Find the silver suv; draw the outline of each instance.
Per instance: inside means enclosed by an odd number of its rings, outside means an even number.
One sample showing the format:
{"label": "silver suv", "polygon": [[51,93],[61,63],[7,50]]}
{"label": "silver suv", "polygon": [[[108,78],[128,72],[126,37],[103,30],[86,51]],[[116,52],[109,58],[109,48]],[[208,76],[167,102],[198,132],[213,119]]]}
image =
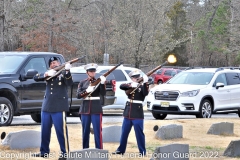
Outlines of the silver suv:
{"label": "silver suv", "polygon": [[196,115],[197,118],[211,118],[212,113],[221,112],[229,112],[236,111],[240,117],[240,72],[239,68],[202,68],[200,69],[190,69],[183,71],[168,81],[164,84],[158,85],[151,89],[147,97],[147,107],[148,111],[152,112],[153,117],[157,119],[162,119],[166,118],[167,114],[177,114]]}

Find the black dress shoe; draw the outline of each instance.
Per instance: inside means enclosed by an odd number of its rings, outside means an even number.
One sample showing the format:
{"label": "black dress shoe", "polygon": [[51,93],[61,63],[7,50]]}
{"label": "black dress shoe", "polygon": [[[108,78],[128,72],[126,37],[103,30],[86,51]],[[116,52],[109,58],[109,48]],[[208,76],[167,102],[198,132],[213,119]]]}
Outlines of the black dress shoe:
{"label": "black dress shoe", "polygon": [[38,154],[33,154],[30,156],[35,157],[40,157],[47,158],[48,156],[48,154],[46,152],[45,154],[37,153]]}
{"label": "black dress shoe", "polygon": [[121,152],[117,150],[118,151],[116,151],[111,154],[119,154],[123,155],[124,153]]}

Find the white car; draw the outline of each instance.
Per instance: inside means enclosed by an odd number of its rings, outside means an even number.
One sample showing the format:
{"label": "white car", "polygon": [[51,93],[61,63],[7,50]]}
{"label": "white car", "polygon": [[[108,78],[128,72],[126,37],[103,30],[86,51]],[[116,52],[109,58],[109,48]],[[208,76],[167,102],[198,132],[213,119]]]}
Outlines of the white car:
{"label": "white car", "polygon": [[158,85],[151,89],[147,97],[147,110],[150,111],[155,119],[164,119],[169,114],[177,114],[196,115],[197,118],[211,118],[212,113],[223,112],[229,112],[236,111],[240,117],[239,109],[240,111],[240,72],[239,68],[235,69],[225,68],[204,68],[200,69],[190,69],[183,71],[168,81],[164,84]]}
{"label": "white car", "polygon": [[[123,83],[127,83],[132,81],[128,75],[128,73],[138,68],[128,67],[126,67],[122,65],[119,66],[119,67],[114,70],[111,74],[112,74],[115,76],[116,84],[116,88],[115,95],[117,98],[114,104],[110,105],[107,105],[103,106],[104,111],[105,110],[110,109],[123,109],[125,108],[125,104],[128,98],[124,91],[120,89],[120,85]],[[96,73],[99,73],[103,74],[107,72],[109,70],[113,68],[115,66],[98,66]],[[85,69],[84,71],[84,66],[79,66],[81,67],[73,67],[71,68],[71,72],[80,73],[86,73]],[[143,71],[142,74],[144,74]]]}

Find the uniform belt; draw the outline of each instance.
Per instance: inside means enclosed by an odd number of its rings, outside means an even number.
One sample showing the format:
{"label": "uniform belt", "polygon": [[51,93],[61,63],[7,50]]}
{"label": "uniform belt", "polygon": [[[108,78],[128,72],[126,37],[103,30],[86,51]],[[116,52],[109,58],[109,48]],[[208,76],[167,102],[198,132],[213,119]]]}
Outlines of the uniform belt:
{"label": "uniform belt", "polygon": [[142,105],[143,101],[138,100],[134,100],[128,99],[128,102],[133,103],[141,103]]}
{"label": "uniform belt", "polygon": [[100,97],[87,97],[83,100],[100,100]]}

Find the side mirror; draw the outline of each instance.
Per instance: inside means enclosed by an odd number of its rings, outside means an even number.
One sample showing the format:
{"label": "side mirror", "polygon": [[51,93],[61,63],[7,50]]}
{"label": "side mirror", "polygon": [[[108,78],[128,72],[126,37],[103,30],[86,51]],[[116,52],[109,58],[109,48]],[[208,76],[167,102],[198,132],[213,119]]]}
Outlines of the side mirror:
{"label": "side mirror", "polygon": [[224,87],[224,83],[222,83],[218,82],[216,85],[216,89],[221,88],[219,87]]}
{"label": "side mirror", "polygon": [[27,79],[31,79],[39,72],[34,69],[29,69],[25,75],[24,78]]}

